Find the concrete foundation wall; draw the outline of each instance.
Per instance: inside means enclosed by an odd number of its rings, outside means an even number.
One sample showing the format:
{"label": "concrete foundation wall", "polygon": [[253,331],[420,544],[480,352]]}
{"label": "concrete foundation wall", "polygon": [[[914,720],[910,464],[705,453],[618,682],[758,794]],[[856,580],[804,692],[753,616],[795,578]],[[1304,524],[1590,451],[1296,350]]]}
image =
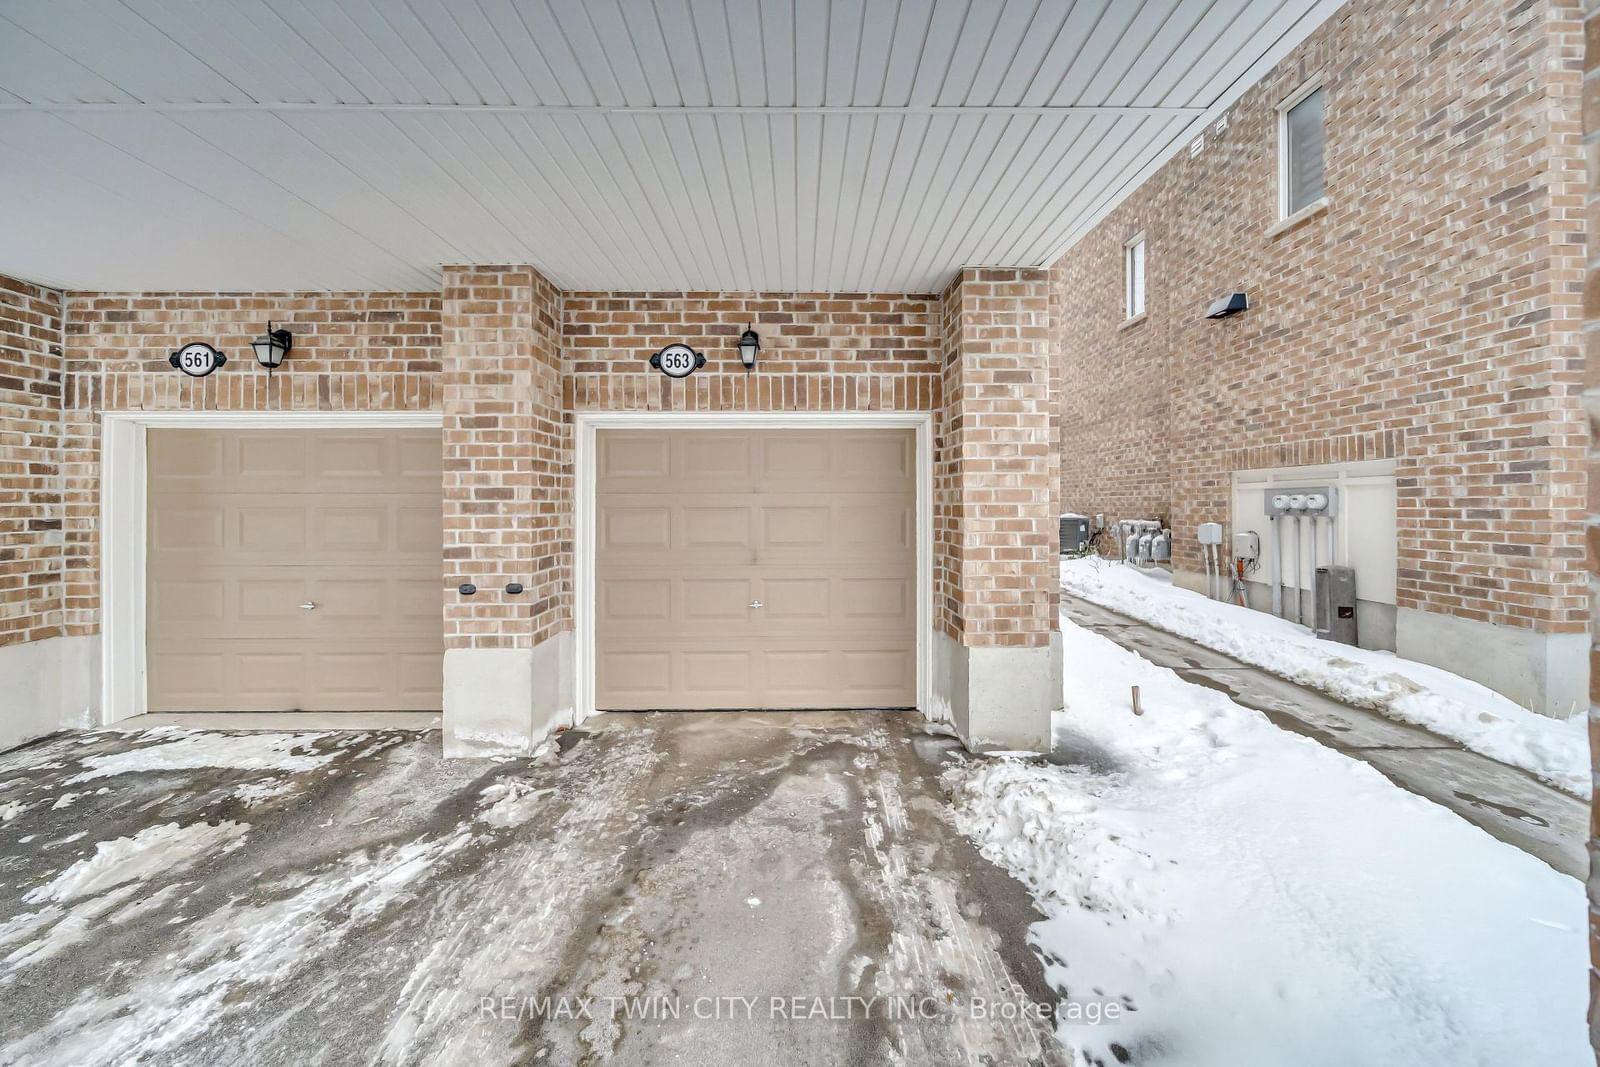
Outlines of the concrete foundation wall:
{"label": "concrete foundation wall", "polygon": [[1051,747],[1051,712],[1063,708],[1063,670],[1061,637],[1057,631],[1047,645],[1035,647],[995,646],[966,647],[942,633],[935,633],[935,702],[928,717],[942,719],[947,708],[948,719],[970,751],[1019,751],[1048,752]]}
{"label": "concrete foundation wall", "polygon": [[572,631],[562,631],[531,648],[448,648],[444,655],[443,750],[446,758],[531,754],[556,728],[575,724]]}
{"label": "concrete foundation wall", "polygon": [[1446,669],[1480,683],[1541,714],[1564,718],[1588,706],[1590,637],[1585,633],[1543,633],[1400,607],[1396,621],[1396,652],[1401,656]]}
{"label": "concrete foundation wall", "polygon": [[0,646],[0,738],[0,751],[36,738],[65,728],[86,728],[96,724],[98,717],[100,643],[97,637],[55,637],[35,642]]}

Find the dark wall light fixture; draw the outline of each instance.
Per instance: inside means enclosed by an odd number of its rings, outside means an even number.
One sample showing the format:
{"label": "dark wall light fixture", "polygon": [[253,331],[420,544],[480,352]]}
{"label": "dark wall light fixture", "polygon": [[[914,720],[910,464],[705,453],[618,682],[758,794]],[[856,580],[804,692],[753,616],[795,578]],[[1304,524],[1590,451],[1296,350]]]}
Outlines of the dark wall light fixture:
{"label": "dark wall light fixture", "polygon": [[1248,301],[1247,294],[1243,292],[1233,292],[1213,302],[1209,307],[1205,315],[1206,319],[1221,319],[1248,310]]}
{"label": "dark wall light fixture", "polygon": [[286,329],[274,329],[270,320],[266,332],[250,342],[258,363],[270,372],[279,367],[292,346],[292,333]]}
{"label": "dark wall light fixture", "polygon": [[741,362],[746,370],[753,370],[757,357],[761,347],[759,336],[752,328],[747,328],[740,337],[738,347]]}

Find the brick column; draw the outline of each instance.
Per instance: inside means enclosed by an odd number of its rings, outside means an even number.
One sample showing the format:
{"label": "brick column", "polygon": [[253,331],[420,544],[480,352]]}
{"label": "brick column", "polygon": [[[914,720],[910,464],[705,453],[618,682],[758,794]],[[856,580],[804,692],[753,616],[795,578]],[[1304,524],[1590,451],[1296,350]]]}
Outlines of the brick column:
{"label": "brick column", "polygon": [[1056,604],[1058,584],[1049,331],[1049,272],[1044,269],[964,269],[942,295],[944,374],[936,456],[936,691],[969,748],[1049,749],[1051,711],[1061,705],[1060,650]]}
{"label": "brick column", "polygon": [[[1590,233],[1584,292],[1584,405],[1588,418],[1589,436],[1586,464],[1587,498],[1585,533],[1590,613],[1589,692],[1588,728],[1594,784],[1591,796],[1588,891],[1590,960],[1589,981],[1589,1020],[1592,1045],[1600,1051],[1600,839],[1596,829],[1600,824],[1600,613],[1594,609],[1600,602],[1600,262],[1594,234]],[[1584,6],[1585,18],[1584,84],[1582,116],[1583,140],[1588,154],[1586,218],[1594,220],[1600,207],[1600,0],[1587,0]]]}
{"label": "brick column", "polygon": [[[442,351],[444,480],[445,638],[444,732],[446,756],[527,752],[555,726],[572,721],[570,439],[562,414],[560,359],[561,293],[536,271],[527,266],[463,266],[443,270]],[[460,593],[463,582],[477,586],[476,594]],[[521,583],[522,593],[507,593],[510,583]]]}

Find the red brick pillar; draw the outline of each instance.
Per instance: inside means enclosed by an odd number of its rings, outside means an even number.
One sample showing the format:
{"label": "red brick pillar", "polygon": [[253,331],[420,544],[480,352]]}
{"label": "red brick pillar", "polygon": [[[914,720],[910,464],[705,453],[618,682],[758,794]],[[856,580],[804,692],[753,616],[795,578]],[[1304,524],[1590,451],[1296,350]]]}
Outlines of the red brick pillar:
{"label": "red brick pillar", "polygon": [[936,634],[935,694],[969,747],[1046,750],[1050,742],[1050,712],[1061,704],[1060,651],[1056,605],[1058,584],[1049,327],[1049,272],[1044,269],[964,269],[942,295],[944,375],[935,464]]}
{"label": "red brick pillar", "polygon": [[[444,480],[445,638],[444,734],[446,756],[528,752],[555,726],[571,721],[573,660],[571,633],[571,486],[569,433],[562,417],[561,356],[561,293],[536,271],[526,266],[445,267],[442,312],[442,351]],[[460,586],[470,583],[477,592],[462,593]]]}

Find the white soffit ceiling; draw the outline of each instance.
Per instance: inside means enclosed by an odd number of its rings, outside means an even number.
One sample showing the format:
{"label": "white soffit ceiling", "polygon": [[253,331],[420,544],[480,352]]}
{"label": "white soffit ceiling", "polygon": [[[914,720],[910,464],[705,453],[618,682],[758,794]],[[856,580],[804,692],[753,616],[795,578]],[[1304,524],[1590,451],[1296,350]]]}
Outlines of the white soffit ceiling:
{"label": "white soffit ceiling", "polygon": [[199,0],[0,0],[0,272],[73,289],[435,289],[441,263],[531,262],[566,289],[938,290],[962,265],[1047,265],[1340,5],[1340,0]]}

